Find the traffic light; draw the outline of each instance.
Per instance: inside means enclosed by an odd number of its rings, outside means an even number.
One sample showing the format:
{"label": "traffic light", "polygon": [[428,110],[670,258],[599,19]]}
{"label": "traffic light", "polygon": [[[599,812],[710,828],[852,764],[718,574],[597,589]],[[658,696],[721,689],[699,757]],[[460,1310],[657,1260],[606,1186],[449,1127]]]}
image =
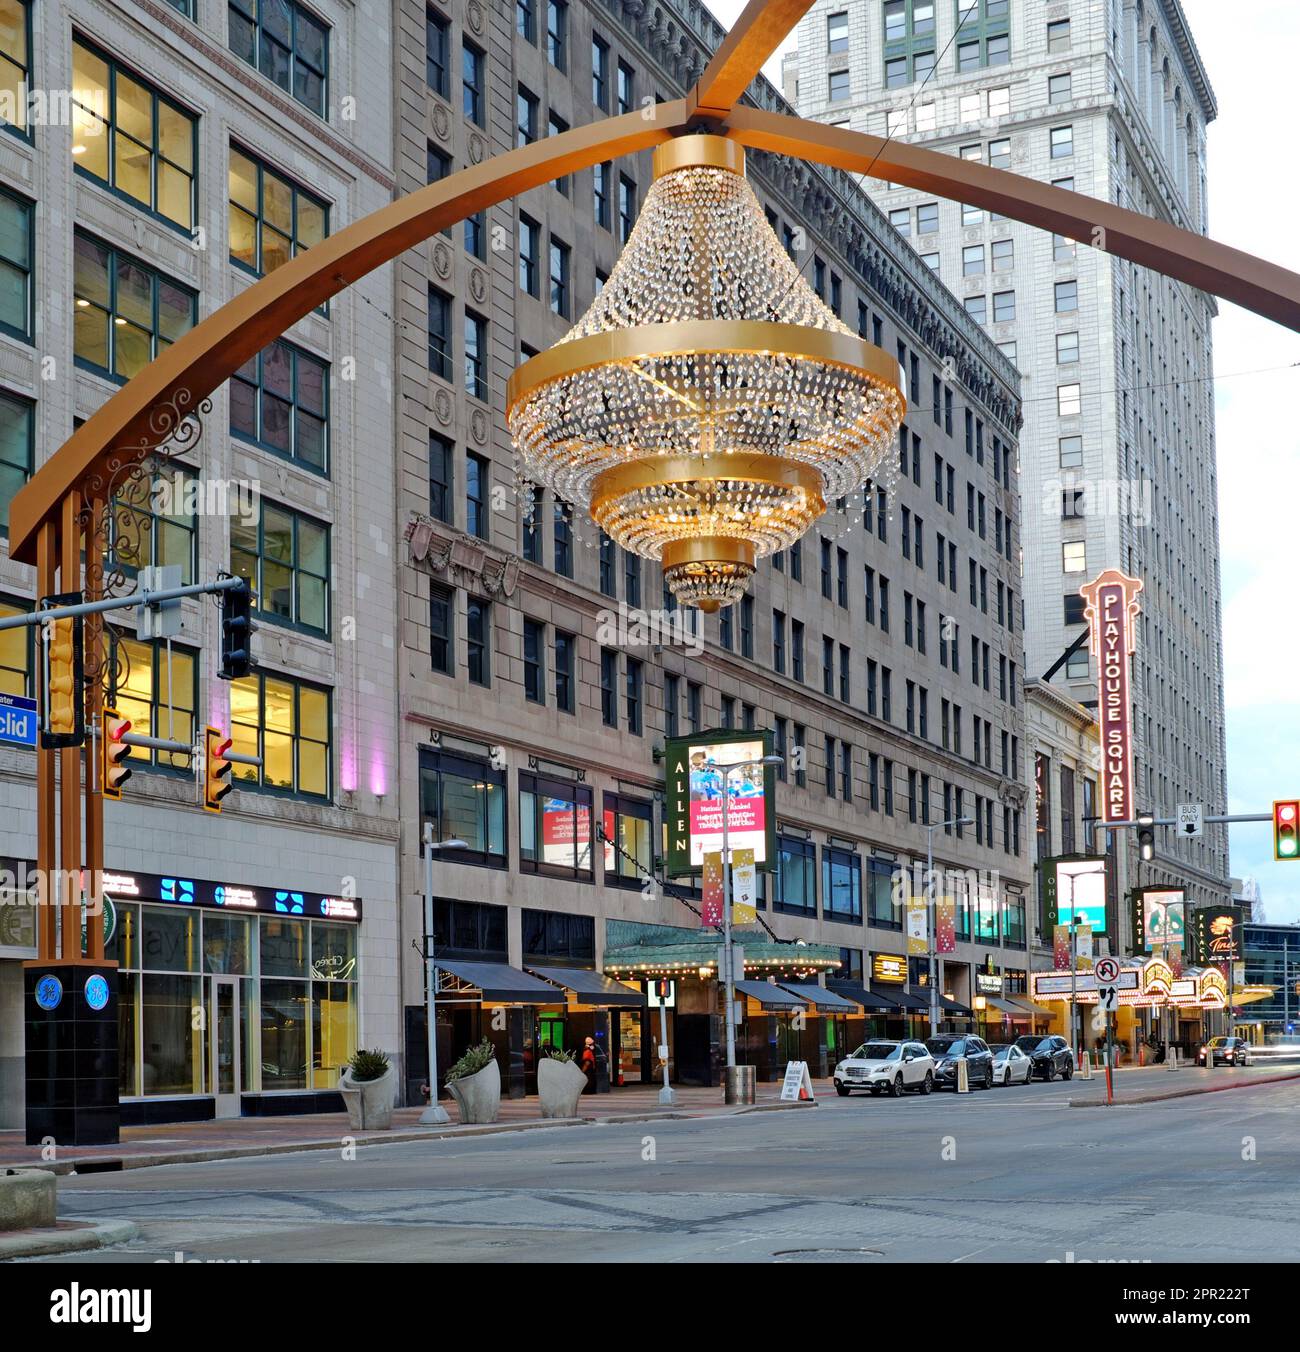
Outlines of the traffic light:
{"label": "traffic light", "polygon": [[131,756],[131,746],[124,740],[132,725],[130,721],[121,717],[117,710],[106,707],[103,711],[103,732],[101,752],[102,775],[101,782],[103,797],[119,801],[122,796],[122,786],[132,773],[126,762]]}
{"label": "traffic light", "polygon": [[251,635],[255,627],[251,618],[252,595],[247,580],[240,579],[240,586],[221,592],[222,622],[219,679],[234,680],[248,675],[254,664],[251,655]]}
{"label": "traffic light", "polygon": [[1140,859],[1145,862],[1149,862],[1153,858],[1155,850],[1154,816],[1144,813],[1137,816],[1138,830],[1137,835]]}
{"label": "traffic light", "polygon": [[[45,620],[42,638],[44,684],[44,703],[40,745],[47,748],[73,747],[83,745],[85,738],[83,687],[82,621],[79,617]],[[82,598],[79,592],[45,598],[45,609],[80,603]]]}
{"label": "traffic light", "polygon": [[230,778],[232,770],[231,763],[225,758],[233,742],[216,728],[206,727],[205,732],[204,790],[204,809],[219,813],[221,809],[221,800],[231,792],[233,787]]}
{"label": "traffic light", "polygon": [[1274,853],[1275,859],[1279,861],[1295,860],[1300,857],[1300,800],[1280,800],[1273,803]]}

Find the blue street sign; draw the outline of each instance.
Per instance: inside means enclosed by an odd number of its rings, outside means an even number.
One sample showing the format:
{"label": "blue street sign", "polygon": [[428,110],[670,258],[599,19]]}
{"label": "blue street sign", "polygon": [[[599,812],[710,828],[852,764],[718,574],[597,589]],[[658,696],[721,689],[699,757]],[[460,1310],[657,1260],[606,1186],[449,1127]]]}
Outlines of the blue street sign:
{"label": "blue street sign", "polygon": [[35,747],[37,743],[38,721],[36,700],[0,693],[0,743],[4,743]]}

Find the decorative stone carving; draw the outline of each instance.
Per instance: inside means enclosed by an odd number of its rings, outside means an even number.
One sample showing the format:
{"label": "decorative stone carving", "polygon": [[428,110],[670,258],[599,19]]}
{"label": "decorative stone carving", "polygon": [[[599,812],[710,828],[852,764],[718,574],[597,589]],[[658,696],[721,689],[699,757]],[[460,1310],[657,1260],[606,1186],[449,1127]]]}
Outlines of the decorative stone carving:
{"label": "decorative stone carving", "polygon": [[468,156],[471,163],[477,164],[483,160],[485,152],[484,138],[478,132],[472,132],[468,139]]}
{"label": "decorative stone carving", "polygon": [[469,292],[473,299],[480,304],[486,300],[488,289],[487,276],[483,269],[475,267],[469,271]]}
{"label": "decorative stone carving", "polygon": [[466,19],[471,29],[477,34],[483,34],[484,12],[479,0],[468,0],[466,7]]}
{"label": "decorative stone carving", "polygon": [[432,124],[435,135],[440,141],[446,142],[449,138],[452,126],[450,113],[444,105],[434,102],[432,114]]}
{"label": "decorative stone carving", "polygon": [[439,388],[434,396],[433,411],[440,424],[445,426],[451,423],[454,411],[454,404],[450,392],[444,388]]}
{"label": "decorative stone carving", "polygon": [[444,240],[439,239],[434,242],[431,251],[431,259],[433,267],[439,277],[446,278],[450,273],[452,262],[452,255],[450,249]]}
{"label": "decorative stone carving", "polygon": [[486,444],[489,428],[487,415],[482,408],[474,408],[471,413],[470,420],[470,429],[471,435],[477,444],[482,445]]}

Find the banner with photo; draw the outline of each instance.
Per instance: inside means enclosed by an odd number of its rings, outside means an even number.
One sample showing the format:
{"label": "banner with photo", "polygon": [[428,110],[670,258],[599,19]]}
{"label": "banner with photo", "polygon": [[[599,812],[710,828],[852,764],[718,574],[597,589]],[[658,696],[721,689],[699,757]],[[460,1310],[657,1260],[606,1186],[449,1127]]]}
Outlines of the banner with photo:
{"label": "banner with photo", "polygon": [[705,853],[722,850],[724,805],[729,848],[753,850],[756,868],[767,870],[775,868],[775,768],[757,763],[772,752],[773,732],[751,730],[743,731],[713,731],[666,740],[665,821],[667,836],[667,873],[672,877],[700,871]]}
{"label": "banner with photo", "polygon": [[925,955],[928,951],[927,907],[924,897],[913,896],[907,907],[907,952],[911,955]]}

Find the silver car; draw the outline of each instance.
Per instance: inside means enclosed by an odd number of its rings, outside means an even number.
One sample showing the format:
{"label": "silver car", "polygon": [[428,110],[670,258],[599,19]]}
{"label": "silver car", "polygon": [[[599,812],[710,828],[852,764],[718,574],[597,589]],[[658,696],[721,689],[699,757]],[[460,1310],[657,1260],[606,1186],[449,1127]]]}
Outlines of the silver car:
{"label": "silver car", "polygon": [[1029,1084],[1033,1077],[1033,1061],[1015,1043],[1008,1044],[989,1044],[994,1056],[993,1071],[995,1084],[1006,1085],[1016,1083]]}
{"label": "silver car", "polygon": [[875,1096],[884,1091],[899,1098],[906,1089],[929,1095],[934,1086],[934,1061],[925,1046],[919,1042],[876,1039],[860,1046],[834,1068],[834,1079],[837,1095],[846,1096],[854,1089],[867,1089]]}

